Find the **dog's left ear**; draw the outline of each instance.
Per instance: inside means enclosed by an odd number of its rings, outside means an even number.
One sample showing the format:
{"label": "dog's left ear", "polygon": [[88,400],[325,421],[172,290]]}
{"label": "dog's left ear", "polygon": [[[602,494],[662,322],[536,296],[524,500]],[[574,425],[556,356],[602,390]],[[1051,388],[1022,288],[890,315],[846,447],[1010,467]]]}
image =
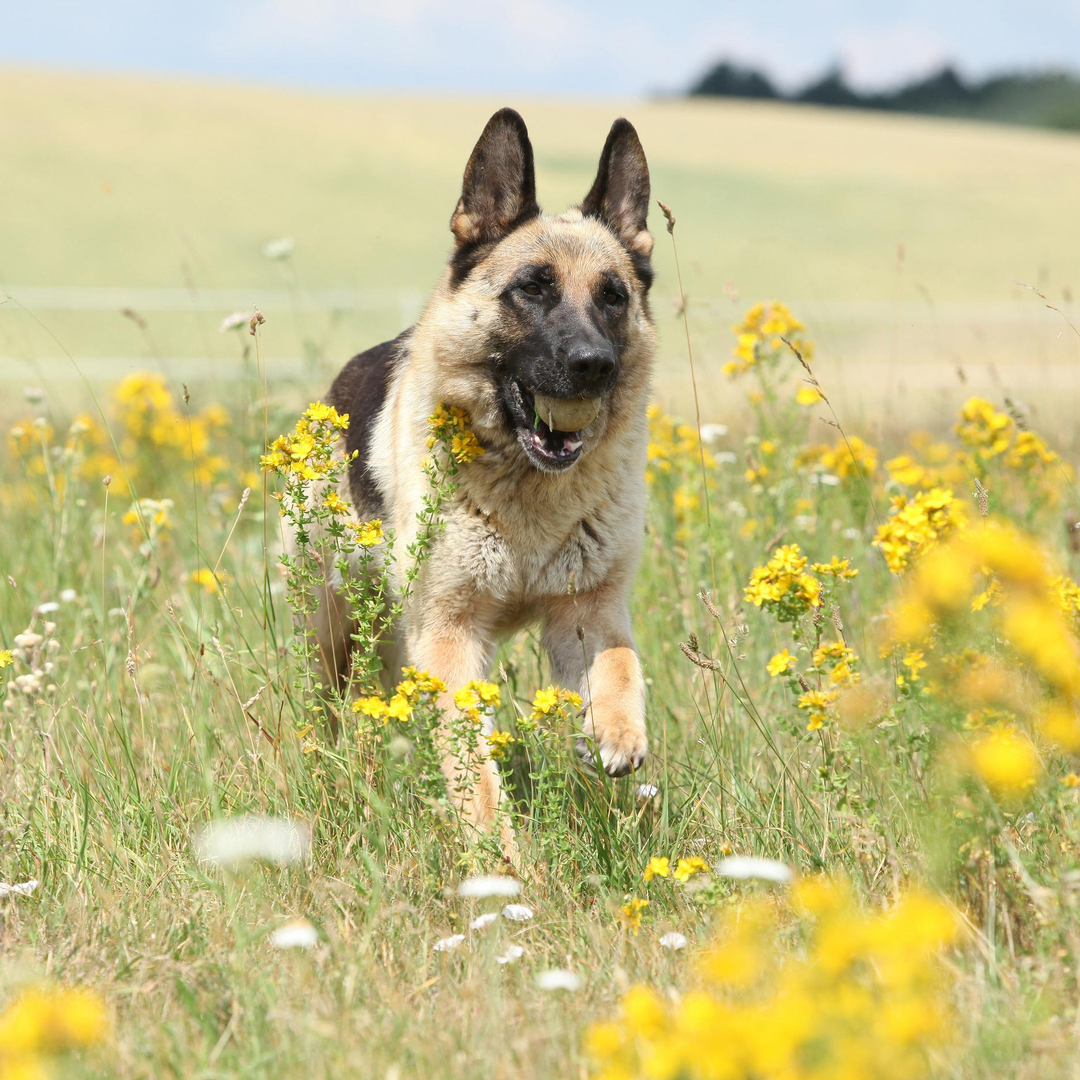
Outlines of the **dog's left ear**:
{"label": "dog's left ear", "polygon": [[497,241],[522,222],[540,213],[536,198],[533,152],[524,121],[514,109],[504,108],[491,117],[472,152],[464,173],[462,193],[451,219],[451,228],[459,248]]}
{"label": "dog's left ear", "polygon": [[646,225],[650,194],[650,181],[646,158],[636,131],[629,121],[620,117],[612,126],[601,155],[597,176],[581,207],[583,216],[597,218],[606,224],[632,253],[647,259],[652,253],[653,239]]}

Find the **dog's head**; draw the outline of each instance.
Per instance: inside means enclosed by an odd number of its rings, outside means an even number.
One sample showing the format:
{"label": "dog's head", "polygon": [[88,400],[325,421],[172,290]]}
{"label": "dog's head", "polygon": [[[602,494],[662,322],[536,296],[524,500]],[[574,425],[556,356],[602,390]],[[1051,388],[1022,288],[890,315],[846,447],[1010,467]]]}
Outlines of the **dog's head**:
{"label": "dog's head", "polygon": [[647,304],[653,240],[646,227],[650,185],[646,160],[634,127],[623,118],[614,122],[603,149],[595,181],[579,207],[557,216],[542,215],[536,201],[533,152],[521,115],[505,108],[490,119],[465,168],[462,194],[450,222],[456,242],[446,281],[447,317],[440,320],[441,345],[459,376],[455,380],[459,404],[469,408],[482,439],[518,444],[532,466],[552,473],[568,469],[644,401],[652,349],[652,326]]}

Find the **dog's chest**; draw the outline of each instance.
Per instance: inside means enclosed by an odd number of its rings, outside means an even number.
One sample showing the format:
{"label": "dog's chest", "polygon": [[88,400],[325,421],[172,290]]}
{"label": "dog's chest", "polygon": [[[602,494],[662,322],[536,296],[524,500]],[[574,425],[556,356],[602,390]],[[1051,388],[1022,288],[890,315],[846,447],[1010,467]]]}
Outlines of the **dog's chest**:
{"label": "dog's chest", "polygon": [[444,534],[444,551],[454,559],[475,589],[505,603],[526,604],[549,597],[593,589],[605,580],[617,556],[615,539],[610,530],[617,515],[612,507],[565,506],[557,513],[538,512],[531,518],[519,511],[510,522],[465,500]]}

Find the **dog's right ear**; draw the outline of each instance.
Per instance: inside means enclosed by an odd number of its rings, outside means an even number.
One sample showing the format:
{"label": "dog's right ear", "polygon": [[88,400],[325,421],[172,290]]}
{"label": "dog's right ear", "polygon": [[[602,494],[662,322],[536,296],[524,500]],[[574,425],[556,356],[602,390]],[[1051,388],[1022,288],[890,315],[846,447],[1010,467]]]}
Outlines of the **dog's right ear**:
{"label": "dog's right ear", "polygon": [[459,248],[497,241],[522,222],[539,214],[536,198],[533,153],[524,121],[514,109],[504,108],[491,117],[472,152],[464,173],[462,194],[449,224]]}

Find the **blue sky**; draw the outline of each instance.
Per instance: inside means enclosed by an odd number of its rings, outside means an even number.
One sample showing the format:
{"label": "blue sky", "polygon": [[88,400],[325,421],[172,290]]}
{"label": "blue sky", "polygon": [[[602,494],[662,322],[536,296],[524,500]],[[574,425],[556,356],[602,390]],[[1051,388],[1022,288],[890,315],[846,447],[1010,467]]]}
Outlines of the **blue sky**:
{"label": "blue sky", "polygon": [[968,74],[1031,66],[1080,66],[1080,0],[1043,0],[1036,6],[1013,0],[924,0],[887,4],[877,0],[762,0],[740,3],[699,0],[623,0],[612,2],[556,0],[393,0],[375,5],[357,0],[186,0],[182,4],[149,0],[96,0],[89,4],[36,0],[0,12],[0,64],[191,75],[338,90],[504,92],[605,96],[681,89],[714,58],[730,57],[764,66],[784,85],[797,86],[835,60],[841,62],[854,82],[863,87],[884,87],[952,59]]}

